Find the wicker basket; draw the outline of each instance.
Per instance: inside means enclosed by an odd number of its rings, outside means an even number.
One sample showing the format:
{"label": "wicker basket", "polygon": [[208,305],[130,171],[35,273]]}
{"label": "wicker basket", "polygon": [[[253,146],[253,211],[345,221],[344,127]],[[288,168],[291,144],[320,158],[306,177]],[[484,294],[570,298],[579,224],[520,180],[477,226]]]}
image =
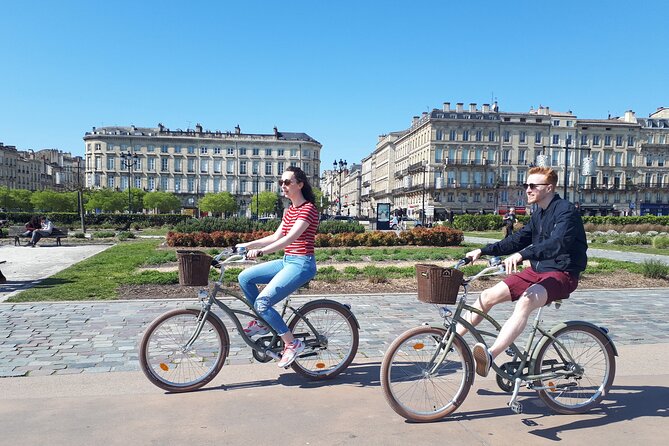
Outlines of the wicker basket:
{"label": "wicker basket", "polygon": [[212,257],[201,251],[196,251],[178,250],[177,255],[179,266],[179,281],[180,285],[189,286],[206,286],[208,283],[208,278],[211,265]]}
{"label": "wicker basket", "polygon": [[418,298],[421,302],[441,304],[455,304],[464,276],[462,271],[455,269],[442,267],[430,264],[416,264],[416,274],[418,289]]}

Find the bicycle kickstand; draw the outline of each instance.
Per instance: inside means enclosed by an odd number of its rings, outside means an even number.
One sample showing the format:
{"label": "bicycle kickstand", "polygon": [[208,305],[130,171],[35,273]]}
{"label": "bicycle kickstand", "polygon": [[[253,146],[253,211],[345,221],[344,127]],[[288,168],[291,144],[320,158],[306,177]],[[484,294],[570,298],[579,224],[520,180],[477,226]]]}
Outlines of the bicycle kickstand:
{"label": "bicycle kickstand", "polygon": [[511,399],[508,404],[512,411],[517,414],[522,414],[522,405],[519,401],[518,403],[517,399],[521,382],[521,378],[516,378],[514,382],[514,386],[513,393]]}

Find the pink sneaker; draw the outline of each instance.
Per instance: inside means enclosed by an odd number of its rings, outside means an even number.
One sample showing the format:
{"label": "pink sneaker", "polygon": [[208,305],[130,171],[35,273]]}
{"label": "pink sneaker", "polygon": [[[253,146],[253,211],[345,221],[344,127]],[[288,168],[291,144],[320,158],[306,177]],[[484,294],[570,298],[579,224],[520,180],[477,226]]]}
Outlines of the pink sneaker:
{"label": "pink sneaker", "polygon": [[243,329],[244,333],[248,336],[251,337],[259,335],[265,335],[270,332],[269,328],[263,325],[256,320],[253,320],[248,323],[247,327]]}
{"label": "pink sneaker", "polygon": [[294,339],[292,342],[286,345],[281,356],[281,359],[278,364],[278,367],[282,368],[286,368],[291,365],[300,353],[304,351],[305,347],[300,339]]}

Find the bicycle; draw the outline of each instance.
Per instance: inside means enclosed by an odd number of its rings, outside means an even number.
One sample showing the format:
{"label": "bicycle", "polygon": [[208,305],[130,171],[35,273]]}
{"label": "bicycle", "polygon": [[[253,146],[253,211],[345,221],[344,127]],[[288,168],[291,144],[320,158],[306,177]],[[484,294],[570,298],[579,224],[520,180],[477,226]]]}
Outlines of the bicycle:
{"label": "bicycle", "polygon": [[[280,336],[262,318],[240,293],[228,291],[231,296],[244,303],[249,310],[231,308],[216,297],[222,288],[225,270],[227,265],[249,262],[244,255],[234,254],[234,250],[226,249],[211,260],[212,267],[221,269],[219,278],[208,291],[202,290],[199,294],[199,305],[192,305],[169,311],[157,317],[148,327],[141,340],[139,351],[140,366],[145,375],[154,385],[172,392],[185,392],[195,390],[209,383],[222,369],[230,347],[230,337],[227,329],[220,317],[212,309],[214,303],[231,320],[245,344],[252,349],[252,358],[261,363],[279,359],[283,346]],[[334,378],[348,367],[357,353],[359,338],[359,324],[349,306],[332,300],[320,299],[308,302],[296,309],[290,306],[290,295],[284,302],[281,314],[284,318],[289,308],[292,312],[287,324],[295,338],[301,339],[306,348],[290,366],[297,373],[307,378],[317,380]],[[270,329],[270,333],[253,340],[244,333],[239,316],[246,316],[257,319]]]}
{"label": "bicycle", "polygon": [[[394,411],[408,420],[420,422],[436,421],[449,415],[462,405],[473,383],[475,366],[471,349],[456,331],[457,324],[462,324],[477,341],[485,344],[485,337],[496,338],[498,334],[473,327],[462,315],[464,309],[477,314],[487,320],[498,333],[502,326],[490,316],[467,304],[468,285],[480,277],[505,274],[500,258],[493,258],[488,266],[473,276],[466,278],[459,272],[461,281],[445,299],[432,295],[430,302],[457,304],[454,311],[445,306],[438,308],[444,327],[425,325],[408,330],[392,342],[383,358],[380,376],[385,398]],[[493,363],[492,368],[496,374],[496,382],[500,389],[512,395],[508,405],[517,414],[522,413],[522,404],[517,400],[520,385],[537,391],[540,398],[552,411],[564,414],[584,413],[599,404],[611,387],[615,376],[617,351],[606,329],[585,321],[570,321],[559,323],[547,331],[539,325],[543,308],[539,308],[523,351],[513,342],[506,352],[512,359],[500,366]],[[453,267],[455,272],[468,263],[469,259],[462,259]],[[559,309],[561,302],[556,300],[555,307]],[[463,289],[458,299],[458,288]],[[537,333],[541,335],[535,343]]]}

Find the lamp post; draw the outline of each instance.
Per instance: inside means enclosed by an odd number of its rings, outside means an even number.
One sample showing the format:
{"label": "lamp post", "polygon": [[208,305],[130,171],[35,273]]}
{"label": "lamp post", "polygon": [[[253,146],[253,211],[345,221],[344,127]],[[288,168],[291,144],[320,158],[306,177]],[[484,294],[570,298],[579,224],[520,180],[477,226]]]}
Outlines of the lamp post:
{"label": "lamp post", "polygon": [[136,153],[132,153],[128,148],[127,152],[119,154],[121,155],[123,167],[126,167],[128,170],[128,198],[129,202],[128,207],[128,212],[132,214],[132,200],[131,193],[132,173],[132,169],[137,166],[138,160],[138,156]]}
{"label": "lamp post", "polygon": [[429,166],[427,162],[424,162],[423,169],[423,178],[422,201],[422,206],[421,221],[422,227],[425,227],[426,221],[426,210],[425,206],[426,186],[426,174]]}
{"label": "lamp post", "polygon": [[338,186],[338,198],[337,215],[341,215],[341,198],[342,176],[343,172],[347,170],[347,161],[340,159],[338,163],[335,159],[333,166],[333,170],[338,176],[339,185]]}
{"label": "lamp post", "polygon": [[257,169],[255,172],[255,183],[256,203],[256,220],[260,219],[259,218],[259,173]]}

